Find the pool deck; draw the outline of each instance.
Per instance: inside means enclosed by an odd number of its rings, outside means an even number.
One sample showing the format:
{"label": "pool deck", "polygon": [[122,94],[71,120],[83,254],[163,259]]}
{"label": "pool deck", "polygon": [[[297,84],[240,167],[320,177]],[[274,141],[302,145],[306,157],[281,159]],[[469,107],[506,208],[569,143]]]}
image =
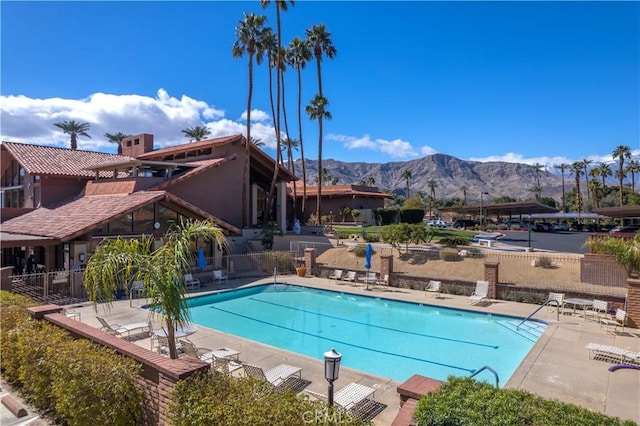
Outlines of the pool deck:
{"label": "pool deck", "polygon": [[[585,346],[591,342],[614,346],[640,352],[640,330],[625,328],[624,332],[612,334],[601,328],[597,322],[567,313],[558,317],[555,309],[544,307],[533,317],[550,323],[548,328],[504,387],[522,389],[547,398],[573,403],[588,409],[640,423],[640,370],[622,369],[615,372],[608,372],[609,363],[589,358]],[[238,350],[242,361],[268,369],[282,363],[292,364],[303,368],[301,377],[312,381],[307,390],[326,394],[328,384],[324,378],[324,366],[321,353],[316,359],[199,326],[198,331],[188,338],[198,346],[212,348],[228,347]],[[466,297],[443,294],[438,298],[419,290],[391,288],[387,291],[382,287],[367,291],[363,285],[338,284],[327,279],[287,275],[278,277],[278,282],[371,296],[523,317],[532,313],[539,305],[500,301],[481,306],[468,305]],[[375,400],[386,404],[387,408],[373,419],[374,425],[391,425],[399,411],[398,382],[341,366],[339,379],[334,385],[336,391],[353,381],[376,388]],[[130,301],[117,301],[108,311],[99,306],[97,315],[120,324],[148,320],[148,311],[141,307],[145,301],[138,299],[130,307]],[[89,304],[73,308],[80,313],[82,322],[99,327],[94,310]],[[223,288],[228,289],[273,282],[273,278],[252,280],[231,280]],[[199,292],[191,292],[189,296],[219,290],[211,283]],[[493,383],[494,377],[487,372],[477,376]],[[139,345],[150,348],[150,339],[136,340]]]}

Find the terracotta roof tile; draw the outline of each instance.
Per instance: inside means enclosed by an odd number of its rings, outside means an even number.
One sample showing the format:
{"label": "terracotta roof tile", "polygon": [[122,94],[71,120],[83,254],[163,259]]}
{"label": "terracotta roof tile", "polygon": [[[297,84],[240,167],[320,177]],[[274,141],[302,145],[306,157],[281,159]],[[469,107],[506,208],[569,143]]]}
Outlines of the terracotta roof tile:
{"label": "terracotta roof tile", "polygon": [[[134,160],[130,157],[97,152],[27,144],[2,141],[2,150],[8,151],[25,169],[27,173],[35,175],[49,175],[92,178],[96,175],[91,170],[85,170],[86,167],[102,165],[119,161]],[[111,177],[113,172],[100,172],[100,177]]]}
{"label": "terracotta roof tile", "polygon": [[162,159],[163,157],[201,149],[205,149],[217,145],[222,145],[242,138],[242,135],[238,134],[236,135],[228,136],[194,142],[190,142],[173,146],[158,149],[138,156],[137,159]]}

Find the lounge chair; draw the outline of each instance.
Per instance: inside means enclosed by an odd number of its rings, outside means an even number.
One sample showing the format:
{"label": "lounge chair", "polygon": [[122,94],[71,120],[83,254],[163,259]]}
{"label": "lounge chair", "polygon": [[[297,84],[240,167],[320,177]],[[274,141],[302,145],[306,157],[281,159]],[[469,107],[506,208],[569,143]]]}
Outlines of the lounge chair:
{"label": "lounge chair", "polygon": [[265,381],[277,388],[284,384],[290,377],[296,377],[301,378],[301,374],[302,368],[285,364],[281,364],[265,372],[261,367],[249,364],[242,364],[245,372],[246,376],[260,379]]}
{"label": "lounge chair", "polygon": [[348,271],[342,280],[345,281],[350,281],[355,283],[356,279],[357,279],[356,272],[354,271]]}
{"label": "lounge chair", "polygon": [[436,298],[440,298],[441,286],[441,281],[430,280],[428,285],[425,288],[425,297],[428,291],[429,292],[433,294]]}
{"label": "lounge chair", "polygon": [[126,324],[122,325],[116,324],[109,324],[104,318],[100,317],[96,317],[101,324],[102,325],[101,330],[118,337],[130,337],[133,332],[137,332],[134,334],[140,334],[145,333],[149,334],[151,329],[148,322],[139,322]]}
{"label": "lounge chair", "polygon": [[588,351],[589,358],[596,359],[616,363],[625,363],[640,364],[640,352],[636,352],[626,349],[620,348],[613,346],[594,343],[590,343],[585,346]]}
{"label": "lounge chair", "polygon": [[622,309],[617,308],[615,317],[611,319],[605,318],[600,318],[600,326],[605,328],[609,332],[613,327],[613,333],[617,332],[617,327],[622,327],[623,332],[626,320],[626,311]]}
{"label": "lounge chair", "polygon": [[550,292],[548,296],[548,301],[554,300],[558,302],[557,303],[553,303],[553,302],[547,304],[548,310],[553,310],[553,307],[556,307],[559,311],[561,314],[565,304],[564,299],[564,293],[560,293]]}
{"label": "lounge chair", "polygon": [[476,287],[472,295],[468,297],[468,303],[473,304],[477,304],[487,300],[489,281],[479,280],[476,283]]}
{"label": "lounge chair", "polygon": [[368,284],[370,283],[374,284],[378,281],[377,274],[374,272],[368,272],[361,276],[357,278],[364,283]]}
{"label": "lounge chair", "polygon": [[191,289],[200,287],[200,282],[198,279],[194,279],[191,273],[184,275],[184,279],[185,285],[187,289]]}
{"label": "lounge chair", "polygon": [[[373,399],[375,388],[369,387],[358,383],[352,382],[334,393],[334,403],[338,405],[345,410],[357,416],[359,415],[356,410],[357,404],[367,399]],[[310,391],[305,391],[320,400],[327,401],[328,399],[327,395]]]}
{"label": "lounge chair", "polygon": [[382,278],[377,280],[376,283],[376,285],[383,285],[388,288],[389,284],[389,274],[385,274]]}
{"label": "lounge chair", "polygon": [[343,277],[343,270],[341,269],[335,269],[328,277],[328,279],[337,281],[341,281]]}
{"label": "lounge chair", "polygon": [[192,342],[187,340],[179,339],[180,344],[184,350],[185,355],[204,360],[210,358],[206,355],[213,353],[213,350],[208,348],[198,347]]}
{"label": "lounge chair", "polygon": [[224,274],[222,270],[214,270],[213,273],[214,283],[219,283],[220,285],[224,279],[226,285],[228,282],[228,276],[225,274]]}
{"label": "lounge chair", "polygon": [[594,299],[592,305],[586,309],[585,313],[585,317],[588,316],[592,316],[596,319],[600,319],[605,317],[607,313],[608,309],[608,302],[603,300]]}

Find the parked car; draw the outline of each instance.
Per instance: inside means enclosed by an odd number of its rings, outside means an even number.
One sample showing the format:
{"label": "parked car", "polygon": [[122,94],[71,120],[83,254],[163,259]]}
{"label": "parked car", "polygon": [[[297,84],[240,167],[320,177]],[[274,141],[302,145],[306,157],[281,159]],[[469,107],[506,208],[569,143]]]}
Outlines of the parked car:
{"label": "parked car", "polygon": [[615,227],[608,232],[612,234],[623,233],[635,233],[640,231],[640,224],[631,224],[623,226],[619,227]]}
{"label": "parked car", "polygon": [[432,226],[436,227],[445,228],[449,225],[448,224],[446,221],[440,220],[431,220],[424,223],[428,226]]}
{"label": "parked car", "polygon": [[454,228],[466,228],[473,227],[479,224],[478,223],[478,222],[473,220],[459,219],[461,220],[456,220],[453,225]]}
{"label": "parked car", "polygon": [[547,222],[537,222],[539,223],[535,223],[533,228],[532,229],[533,231],[540,232],[550,232],[554,229],[552,229],[552,224]]}
{"label": "parked car", "polygon": [[552,226],[552,230],[555,231],[568,231],[568,225],[565,223],[554,223]]}

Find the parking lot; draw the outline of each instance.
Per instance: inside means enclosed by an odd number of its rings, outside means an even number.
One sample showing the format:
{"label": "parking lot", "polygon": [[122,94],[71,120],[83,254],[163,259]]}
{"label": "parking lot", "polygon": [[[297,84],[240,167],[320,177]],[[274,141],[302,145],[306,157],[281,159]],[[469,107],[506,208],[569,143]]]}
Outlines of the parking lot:
{"label": "parking lot", "polygon": [[506,235],[499,241],[507,244],[522,247],[531,247],[538,249],[572,253],[586,253],[590,250],[584,246],[585,242],[591,233],[587,232],[576,232],[572,231],[554,232],[549,233],[545,232],[511,231],[499,231]]}

